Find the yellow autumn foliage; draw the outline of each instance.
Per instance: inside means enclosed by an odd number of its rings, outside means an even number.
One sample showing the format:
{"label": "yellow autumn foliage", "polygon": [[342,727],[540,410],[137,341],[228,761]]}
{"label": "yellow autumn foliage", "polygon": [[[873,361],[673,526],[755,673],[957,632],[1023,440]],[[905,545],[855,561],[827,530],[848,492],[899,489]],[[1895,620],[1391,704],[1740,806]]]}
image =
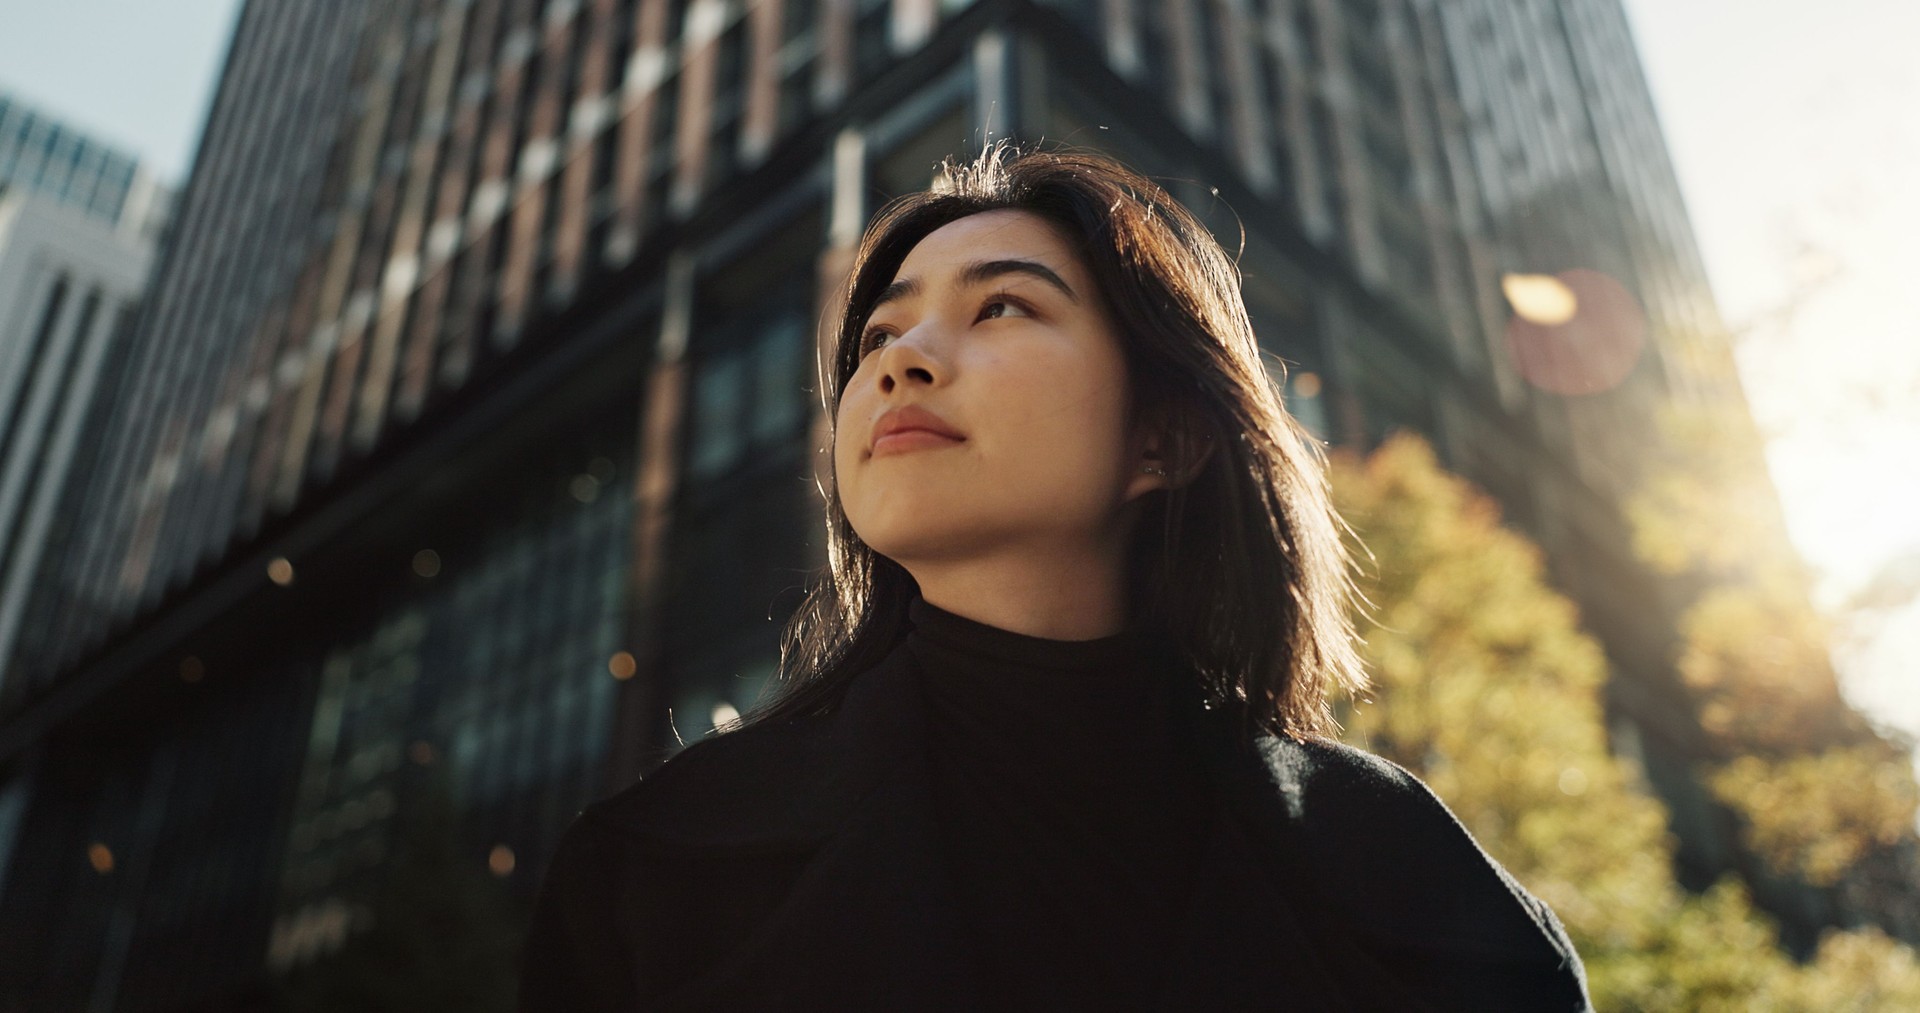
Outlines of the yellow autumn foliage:
{"label": "yellow autumn foliage", "polygon": [[1652,567],[1705,584],[1680,620],[1677,668],[1698,706],[1699,722],[1723,758],[1707,768],[1703,779],[1719,800],[1740,815],[1744,841],[1776,871],[1822,887],[1839,883],[1876,851],[1913,834],[1916,794],[1910,744],[1874,728],[1842,699],[1832,660],[1835,624],[1811,605],[1805,574],[1778,530],[1770,531],[1773,497],[1754,433],[1723,404],[1670,405],[1660,419],[1664,442],[1650,454],[1639,494],[1628,507],[1637,550]]}
{"label": "yellow autumn foliage", "polygon": [[1344,701],[1339,713],[1349,741],[1402,763],[1433,787],[1487,850],[1560,915],[1587,965],[1594,1002],[1603,1010],[1785,1010],[1905,1008],[1882,998],[1910,995],[1913,952],[1880,936],[1845,932],[1829,937],[1817,963],[1802,968],[1779,948],[1773,925],[1753,908],[1744,887],[1728,878],[1700,896],[1689,895],[1672,877],[1673,842],[1662,803],[1637,789],[1634,774],[1609,752],[1600,694],[1608,669],[1599,645],[1580,628],[1577,609],[1547,584],[1540,550],[1501,523],[1493,500],[1441,469],[1431,449],[1417,437],[1398,434],[1365,459],[1337,453],[1330,468],[1336,503],[1362,543],[1362,589],[1373,605],[1358,621],[1375,684],[1367,699]]}
{"label": "yellow autumn foliage", "polygon": [[1636,495],[1625,505],[1636,555],[1658,572],[1672,575],[1698,571],[1720,575],[1741,573],[1752,565],[1757,554],[1784,543],[1784,525],[1756,434],[1738,415],[1710,404],[1673,402],[1660,408],[1655,424],[1663,438],[1660,445],[1648,448]]}
{"label": "yellow autumn foliage", "polygon": [[1748,845],[1777,869],[1792,870],[1814,885],[1831,886],[1875,847],[1892,845],[1911,832],[1920,803],[1912,776],[1898,752],[1879,744],[1865,744],[1779,758],[1740,756],[1713,772],[1709,782],[1714,793],[1744,815]]}
{"label": "yellow autumn foliage", "polygon": [[1680,625],[1684,646],[1677,662],[1682,678],[1699,703],[1702,727],[1715,739],[1740,749],[1777,753],[1813,748],[1839,734],[1845,709],[1830,667],[1828,625],[1780,578],[1714,588],[1706,592],[1684,615]]}

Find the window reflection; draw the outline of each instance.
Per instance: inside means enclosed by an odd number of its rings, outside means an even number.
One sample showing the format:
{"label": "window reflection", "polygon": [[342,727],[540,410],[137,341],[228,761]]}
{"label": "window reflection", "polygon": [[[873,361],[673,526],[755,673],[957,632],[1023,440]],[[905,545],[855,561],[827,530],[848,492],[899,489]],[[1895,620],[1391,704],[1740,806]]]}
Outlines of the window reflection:
{"label": "window reflection", "polygon": [[748,375],[743,354],[736,350],[713,357],[700,368],[695,383],[693,426],[694,441],[687,465],[690,475],[699,478],[711,477],[732,465],[744,448],[740,414],[745,392],[743,388]]}
{"label": "window reflection", "polygon": [[767,326],[754,350],[755,374],[751,435],[756,444],[772,443],[792,436],[799,422],[809,373],[808,354],[811,350],[803,320],[798,314],[780,316]]}

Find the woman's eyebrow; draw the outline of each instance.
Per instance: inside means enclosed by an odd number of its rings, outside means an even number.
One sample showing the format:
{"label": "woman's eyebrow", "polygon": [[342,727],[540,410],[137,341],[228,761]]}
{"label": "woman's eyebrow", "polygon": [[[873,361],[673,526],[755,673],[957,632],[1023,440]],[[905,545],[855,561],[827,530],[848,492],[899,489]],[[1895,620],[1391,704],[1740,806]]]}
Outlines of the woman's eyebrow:
{"label": "woman's eyebrow", "polygon": [[1079,302],[1078,297],[1058,274],[1044,265],[1035,261],[1020,259],[1002,259],[989,261],[978,261],[968,264],[959,275],[962,285],[977,285],[1007,274],[1024,274],[1037,278],[1054,286],[1072,301]]}
{"label": "woman's eyebrow", "polygon": [[[1078,296],[1057,273],[1039,262],[1022,259],[999,259],[971,262],[961,270],[958,281],[965,286],[977,285],[1010,274],[1024,274],[1048,283],[1062,292],[1070,300],[1078,304]],[[881,290],[873,302],[869,313],[891,301],[918,294],[921,288],[919,278],[898,279]]]}

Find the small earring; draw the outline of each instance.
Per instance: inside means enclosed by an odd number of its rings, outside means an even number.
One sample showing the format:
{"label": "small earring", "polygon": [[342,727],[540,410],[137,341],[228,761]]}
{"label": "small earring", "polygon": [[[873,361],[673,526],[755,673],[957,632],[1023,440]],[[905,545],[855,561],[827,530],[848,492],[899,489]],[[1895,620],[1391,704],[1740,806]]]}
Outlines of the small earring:
{"label": "small earring", "polygon": [[1165,470],[1156,466],[1149,465],[1142,467],[1141,472],[1147,474],[1151,474],[1165,477],[1166,473]]}

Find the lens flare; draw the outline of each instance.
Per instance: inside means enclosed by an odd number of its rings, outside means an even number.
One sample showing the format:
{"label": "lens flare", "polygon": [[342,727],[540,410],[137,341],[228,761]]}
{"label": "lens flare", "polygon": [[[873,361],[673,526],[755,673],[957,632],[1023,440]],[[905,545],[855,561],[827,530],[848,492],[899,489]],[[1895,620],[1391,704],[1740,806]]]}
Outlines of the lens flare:
{"label": "lens flare", "polygon": [[1533,386],[1552,393],[1567,395],[1602,393],[1617,386],[1633,371],[1646,340],[1647,320],[1636,298],[1620,283],[1602,272],[1575,268],[1555,275],[1509,275],[1502,283],[1515,312],[1506,329],[1509,355],[1516,370]]}
{"label": "lens flare", "polygon": [[1501,283],[1503,293],[1518,316],[1532,323],[1548,326],[1558,326],[1571,320],[1578,311],[1579,301],[1575,291],[1559,278],[1551,275],[1510,273],[1503,276]]}

